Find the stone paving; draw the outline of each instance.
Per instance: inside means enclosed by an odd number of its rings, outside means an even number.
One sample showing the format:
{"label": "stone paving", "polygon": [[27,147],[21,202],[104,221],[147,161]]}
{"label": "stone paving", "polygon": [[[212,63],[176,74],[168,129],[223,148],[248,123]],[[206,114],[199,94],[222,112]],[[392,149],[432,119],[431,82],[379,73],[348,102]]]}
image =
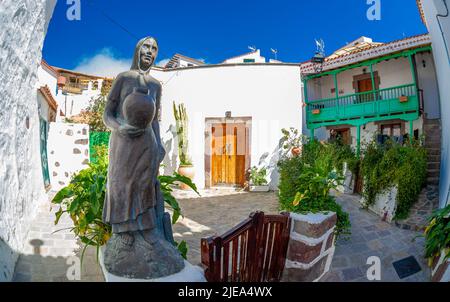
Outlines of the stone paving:
{"label": "stone paving", "polygon": [[274,214],[278,213],[278,203],[276,193],[245,193],[243,192],[216,190],[201,191],[201,198],[190,192],[177,191],[175,195],[179,200],[184,216],[174,227],[174,237],[176,241],[185,240],[188,244],[189,248],[188,253],[188,259],[192,264],[197,265],[201,264],[200,239],[215,235],[221,235],[249,217],[250,213],[257,211],[262,211],[268,214]]}
{"label": "stone paving", "polygon": [[[366,262],[369,256],[379,256],[382,263],[382,281],[428,281],[430,273],[423,258],[421,257],[424,241],[422,237],[412,243],[412,239],[420,233],[401,229],[381,221],[379,217],[359,208],[359,195],[343,195],[337,198],[349,215],[352,223],[352,234],[349,240],[339,240],[331,270],[321,281],[368,281],[365,277],[368,266]],[[267,213],[278,213],[278,203],[276,193],[248,193],[222,189],[201,191],[202,198],[190,191],[176,191],[175,195],[179,200],[184,216],[174,227],[174,236],[177,241],[186,240],[189,246],[188,259],[192,264],[199,265],[201,261],[200,248],[200,239],[216,234],[222,234],[248,217],[251,212],[260,211]],[[53,226],[55,208],[50,211],[50,204],[45,204],[41,208],[30,232],[26,254],[21,255],[16,266],[14,281],[69,281],[66,275],[71,263],[67,262],[72,256],[81,254],[81,246],[70,232],[71,220],[64,215],[59,226]],[[104,281],[101,270],[96,260],[95,249],[88,249],[84,259],[81,281]],[[415,256],[422,268],[421,272],[403,280],[399,279],[392,265],[394,261],[402,259],[411,255]],[[54,233],[61,229],[65,230]]]}
{"label": "stone paving", "polygon": [[[352,225],[351,229],[352,233],[348,241],[342,238],[338,240],[330,272],[321,280],[325,282],[339,282],[343,281],[368,282],[366,275],[370,265],[366,265],[368,257],[375,256],[380,257],[381,263],[381,281],[386,282],[397,282],[401,281],[412,282],[424,282],[430,280],[430,271],[423,256],[424,238],[415,238],[422,233],[401,229],[391,224],[381,221],[379,217],[372,213],[360,208],[360,196],[356,195],[343,195],[337,197],[337,200],[349,214]],[[392,263],[410,256],[414,256],[421,267],[422,271],[400,281]]]}
{"label": "stone paving", "polygon": [[433,211],[439,208],[439,194],[438,187],[434,185],[429,185],[425,188],[424,188],[419,196],[418,201],[411,207],[408,218],[403,220],[395,221],[395,225],[403,229],[411,230],[416,231],[423,231],[428,224],[428,218],[432,215]]}
{"label": "stone paving", "polygon": [[[68,282],[67,273],[69,269],[73,264],[71,256],[80,258],[83,245],[77,241],[70,229],[73,225],[71,220],[68,215],[63,215],[58,225],[54,226],[56,208],[49,203],[45,203],[39,207],[38,213],[31,227],[24,253],[20,256],[16,265],[13,281],[20,282]],[[100,267],[96,260],[96,250],[93,248],[88,248],[83,259],[83,265],[81,271],[81,281],[90,282],[99,282],[104,280]]]}

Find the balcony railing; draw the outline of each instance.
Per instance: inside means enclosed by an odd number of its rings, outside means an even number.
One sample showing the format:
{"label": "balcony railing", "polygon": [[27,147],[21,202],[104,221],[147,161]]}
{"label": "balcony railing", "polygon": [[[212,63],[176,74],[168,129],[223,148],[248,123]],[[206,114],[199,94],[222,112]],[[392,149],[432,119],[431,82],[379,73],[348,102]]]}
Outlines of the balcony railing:
{"label": "balcony railing", "polygon": [[348,120],[363,119],[376,120],[381,117],[384,119],[388,116],[395,116],[400,119],[402,115],[412,114],[418,114],[419,110],[419,102],[417,86],[414,84],[405,85],[372,91],[347,95],[336,98],[323,99],[314,101],[309,101],[306,108],[307,114],[307,125],[315,128],[326,125],[341,124]]}

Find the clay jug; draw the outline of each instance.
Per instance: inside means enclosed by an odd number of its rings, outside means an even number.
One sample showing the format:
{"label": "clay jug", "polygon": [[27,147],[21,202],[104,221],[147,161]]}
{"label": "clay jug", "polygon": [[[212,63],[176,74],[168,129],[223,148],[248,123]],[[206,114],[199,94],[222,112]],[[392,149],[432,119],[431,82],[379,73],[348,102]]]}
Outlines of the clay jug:
{"label": "clay jug", "polygon": [[148,89],[144,88],[135,87],[132,93],[125,98],[123,105],[123,110],[124,116],[128,124],[137,128],[142,129],[147,128],[152,121],[154,117],[155,113],[155,103],[152,97],[150,97]]}

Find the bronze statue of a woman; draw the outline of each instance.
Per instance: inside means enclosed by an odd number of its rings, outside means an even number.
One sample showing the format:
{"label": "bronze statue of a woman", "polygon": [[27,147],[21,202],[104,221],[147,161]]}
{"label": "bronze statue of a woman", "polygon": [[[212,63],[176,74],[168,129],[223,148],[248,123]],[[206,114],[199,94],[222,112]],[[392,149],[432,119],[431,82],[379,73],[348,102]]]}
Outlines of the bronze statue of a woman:
{"label": "bronze statue of a woman", "polygon": [[103,121],[111,130],[109,153],[109,164],[106,196],[103,214],[104,221],[112,226],[113,235],[106,245],[104,260],[107,270],[115,275],[141,279],[152,279],[174,274],[183,269],[184,262],[174,245],[169,220],[164,210],[164,203],[157,178],[160,164],[165,156],[165,151],[161,142],[158,117],[161,97],[161,84],[148,73],[154,63],[158,52],[158,44],[154,38],[148,37],[139,41],[136,47],[131,70],[119,74],[113,84],[108,98]]}

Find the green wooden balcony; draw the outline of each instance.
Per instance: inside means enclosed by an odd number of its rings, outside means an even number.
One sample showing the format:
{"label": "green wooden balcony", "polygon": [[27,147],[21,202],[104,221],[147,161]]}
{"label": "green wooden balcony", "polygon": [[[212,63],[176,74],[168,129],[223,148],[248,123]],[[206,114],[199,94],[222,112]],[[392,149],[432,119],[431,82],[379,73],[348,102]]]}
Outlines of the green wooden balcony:
{"label": "green wooden balcony", "polygon": [[414,83],[390,88],[342,96],[335,98],[324,99],[306,102],[306,114],[307,124],[309,129],[315,129],[320,127],[343,124],[360,125],[373,121],[393,119],[402,119],[408,121],[417,119],[419,115],[419,99],[417,87]]}

